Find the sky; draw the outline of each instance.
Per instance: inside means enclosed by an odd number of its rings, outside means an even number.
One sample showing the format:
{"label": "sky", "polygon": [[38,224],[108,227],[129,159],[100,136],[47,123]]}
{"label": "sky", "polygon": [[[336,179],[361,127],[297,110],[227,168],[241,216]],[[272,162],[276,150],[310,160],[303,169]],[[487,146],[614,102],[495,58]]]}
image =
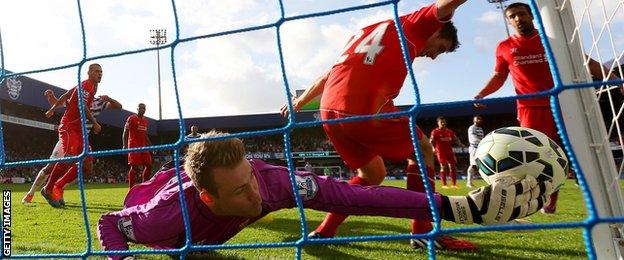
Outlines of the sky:
{"label": "sky", "polygon": [[[1,2],[2,13],[0,23],[5,68],[16,73],[56,67],[79,62],[83,59],[152,47],[149,41],[149,29],[166,29],[168,43],[185,38],[274,23],[281,17],[277,0],[185,0],[175,2],[179,27],[177,34],[171,1],[159,0],[98,0],[80,1],[86,41],[84,49],[77,1],[62,0],[56,1],[15,0]],[[266,29],[178,43],[174,48],[161,49],[160,54],[163,119],[178,118],[178,110],[175,96],[172,69],[174,63],[183,117],[206,117],[277,112],[286,101],[285,88],[278,56],[276,27]],[[453,19],[458,28],[461,46],[456,52],[439,56],[435,61],[417,57],[413,65],[422,103],[429,103],[471,100],[493,74],[494,53],[497,43],[507,37],[501,10],[486,1],[471,0],[458,9]],[[280,30],[287,78],[292,94],[297,89],[305,89],[320,75],[330,69],[350,36],[360,28],[375,22],[391,18],[393,14],[392,4],[381,7],[287,22],[281,25]],[[126,110],[135,111],[138,103],[147,104],[147,116],[158,119],[158,84],[157,51],[151,51],[116,57],[93,60],[103,66],[104,75],[98,91],[99,96],[105,94],[120,101]],[[621,56],[624,45],[624,3],[620,0],[592,1],[587,12],[576,13],[577,18],[585,25],[581,27],[584,39],[594,36],[598,41],[584,45],[584,49],[594,58],[605,61]],[[378,2],[369,0],[284,0],[284,6],[287,17]],[[79,72],[77,67],[27,75],[38,80],[66,89],[76,85],[79,74],[86,79],[86,66]],[[432,0],[404,0],[399,3],[399,14],[406,14],[429,4]],[[409,79],[395,103],[399,105],[415,104],[414,91]],[[509,82],[495,96],[514,96],[513,88]],[[605,20],[610,21],[613,27],[602,27]],[[576,0],[573,4],[580,5],[585,1]],[[576,10],[584,10],[579,5]]]}

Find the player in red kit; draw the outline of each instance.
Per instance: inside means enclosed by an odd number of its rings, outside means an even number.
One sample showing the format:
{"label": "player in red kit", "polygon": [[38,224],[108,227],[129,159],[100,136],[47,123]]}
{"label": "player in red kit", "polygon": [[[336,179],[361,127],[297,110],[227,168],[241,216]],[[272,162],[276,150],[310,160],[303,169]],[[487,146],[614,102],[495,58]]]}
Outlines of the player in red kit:
{"label": "player in red kit", "polygon": [[[141,103],[137,107],[138,114],[129,116],[125,125],[123,136],[123,149],[130,148],[142,147],[150,145],[151,147],[151,142],[148,137],[147,133],[148,127],[148,120],[144,116],[146,109],[145,104]],[[128,153],[128,164],[130,165],[130,169],[128,173],[128,179],[130,188],[134,186],[135,182],[135,177],[139,167],[143,165],[142,178],[142,182],[147,181],[150,177],[152,160],[150,151],[144,151],[142,152],[132,152]]]}
{"label": "player in red kit", "polygon": [[[80,85],[69,90],[58,99],[46,113],[46,117],[50,117],[54,114],[54,110],[59,106],[66,102],[66,109],[59,125],[58,131],[63,153],[67,156],[75,156],[80,154],[83,150],[82,130],[78,100],[78,88],[82,89],[82,96],[84,111],[86,118],[92,125],[92,131],[96,134],[100,132],[101,128],[89,108],[92,104],[98,85],[101,80],[103,71],[99,64],[90,64],[88,71],[88,79],[83,81]],[[41,192],[42,196],[54,207],[61,207],[62,190],[55,186],[56,181],[65,174],[75,175],[77,171],[77,163],[58,162],[56,163],[44,188]],[[87,157],[85,161],[93,160],[91,157]]]}
{"label": "player in red kit", "polygon": [[[29,190],[22,200],[23,205],[31,202],[36,191],[44,185],[54,166],[54,163],[48,163],[39,171]],[[97,119],[104,109],[121,109],[122,105],[116,100],[106,95],[101,95],[103,96],[95,97],[90,108],[92,115]],[[64,175],[54,184],[62,190],[67,185],[75,182],[77,175]],[[53,149],[50,159],[62,158],[64,155],[61,146],[60,139]],[[48,89],[43,93],[51,106],[55,104],[58,99],[52,90]],[[92,161],[86,160],[84,165],[83,172],[86,177],[92,171]],[[91,131],[92,125],[89,121],[86,125],[87,132]],[[62,105],[57,107],[57,109],[65,106],[65,102],[61,101]],[[64,205],[64,201],[61,197],[61,205]]]}
{"label": "player in red kit", "polygon": [[[294,110],[297,111],[303,106],[322,93],[320,111],[322,120],[345,118],[357,115],[367,115],[400,111],[392,102],[399,93],[407,74],[394,20],[387,20],[365,27],[350,39],[341,55],[331,69],[321,77],[299,97],[293,101]],[[348,182],[365,186],[380,184],[387,174],[383,159],[394,161],[408,160],[407,173],[407,190],[424,191],[424,185],[415,158],[411,137],[408,117],[387,119],[379,119],[322,125],[326,133],[347,166],[357,171],[357,176]],[[438,0],[433,4],[399,18],[406,40],[411,64],[415,57],[427,57],[434,59],[440,54],[453,51],[458,47],[457,30],[450,21],[454,10],[467,0]],[[330,213],[316,230],[309,234],[309,237],[332,237],[336,234],[338,226],[346,219],[346,215]],[[417,141],[423,154],[429,180],[433,187],[433,152],[431,144],[426,136],[416,127]],[[477,248],[471,243],[446,236],[441,236],[436,239],[436,248],[453,250],[473,250]],[[429,232],[432,228],[431,221],[412,220],[412,233],[416,234]],[[427,240],[413,239],[410,244],[415,248],[426,247]],[[289,109],[284,105],[282,112],[285,117]]]}
{"label": "player in red kit", "polygon": [[[495,92],[503,86],[509,74],[511,74],[515,90],[518,95],[527,94],[532,94],[550,90],[554,85],[546,55],[538,33],[533,23],[533,16],[529,5],[522,3],[512,3],[505,10],[506,19],[518,33],[500,42],[496,50],[496,62],[493,76],[486,85],[474,98],[478,100]],[[552,114],[548,97],[539,97],[541,98],[517,99],[517,118],[521,126],[534,129],[542,132],[563,147]],[[594,78],[603,79],[601,65],[593,59],[589,59],[588,67]],[[542,212],[551,214],[555,212],[558,195],[558,190],[551,195],[550,204],[544,207]],[[609,80],[617,79],[612,73]],[[481,104],[474,104],[478,107],[485,107]]]}
{"label": "player in red kit", "polygon": [[458,187],[456,184],[457,177],[456,166],[457,162],[452,148],[454,143],[462,147],[466,147],[461,142],[454,132],[454,131],[446,127],[447,123],[445,117],[438,117],[437,120],[438,127],[431,132],[430,140],[435,149],[436,156],[440,165],[440,177],[443,184],[442,188],[448,189],[446,178],[446,174],[449,173],[452,183],[451,187],[457,189]]}

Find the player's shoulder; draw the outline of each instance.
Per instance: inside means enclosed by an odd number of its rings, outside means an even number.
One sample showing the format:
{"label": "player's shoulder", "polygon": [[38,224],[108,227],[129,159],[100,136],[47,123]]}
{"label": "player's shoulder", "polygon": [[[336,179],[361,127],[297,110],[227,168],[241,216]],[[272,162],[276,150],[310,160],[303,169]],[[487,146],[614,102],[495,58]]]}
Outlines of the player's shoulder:
{"label": "player's shoulder", "polygon": [[271,171],[288,171],[288,169],[282,166],[278,166],[269,164],[261,160],[253,159],[249,160],[249,161],[252,166],[255,170],[256,172],[261,173],[267,173]]}
{"label": "player's shoulder", "polygon": [[401,18],[407,18],[411,16],[418,15],[431,15],[436,16],[437,14],[437,7],[436,3],[430,3],[432,4],[424,5],[420,8],[407,14],[401,16]]}
{"label": "player's shoulder", "polygon": [[497,49],[508,49],[513,48],[519,44],[516,36],[513,35],[500,41],[497,46]]}
{"label": "player's shoulder", "polygon": [[87,79],[87,80],[82,81],[82,84],[81,84],[83,88],[87,88],[91,89],[95,87],[92,81]]}

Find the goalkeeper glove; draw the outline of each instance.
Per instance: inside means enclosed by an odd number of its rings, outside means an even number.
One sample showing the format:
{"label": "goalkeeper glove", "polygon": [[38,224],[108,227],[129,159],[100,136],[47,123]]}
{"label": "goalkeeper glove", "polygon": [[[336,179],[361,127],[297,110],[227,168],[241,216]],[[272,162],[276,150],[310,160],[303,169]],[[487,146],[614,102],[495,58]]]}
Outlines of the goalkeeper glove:
{"label": "goalkeeper glove", "polygon": [[442,196],[442,218],[456,223],[467,224],[475,223],[489,225],[506,223],[517,218],[522,218],[532,214],[548,204],[548,198],[553,189],[552,181],[538,182],[533,176],[527,176],[522,180],[509,176],[507,177],[499,178],[490,185],[472,191],[466,196]]}

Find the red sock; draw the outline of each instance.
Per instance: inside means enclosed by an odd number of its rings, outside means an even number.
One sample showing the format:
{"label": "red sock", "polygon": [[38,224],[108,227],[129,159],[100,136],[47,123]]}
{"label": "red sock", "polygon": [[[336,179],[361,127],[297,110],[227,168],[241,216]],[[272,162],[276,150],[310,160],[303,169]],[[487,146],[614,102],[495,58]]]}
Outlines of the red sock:
{"label": "red sock", "polygon": [[407,190],[415,191],[419,191],[421,186],[423,191],[424,189],[423,183],[422,181],[422,177],[420,177],[420,171],[418,167],[409,167],[413,165],[408,165],[407,170],[407,181],[406,186]]}
{"label": "red sock", "polygon": [[68,164],[58,162],[58,163],[55,164],[53,169],[44,188],[46,192],[46,193],[51,194],[55,183],[61,176],[61,174],[64,174],[69,166]]}
{"label": "red sock", "polygon": [[142,172],[142,182],[145,182],[149,180],[151,174],[151,170],[147,167],[144,167],[143,171]]}
{"label": "red sock", "polygon": [[[416,165],[408,165],[407,170],[407,189],[414,191],[423,192],[425,191],[424,184],[421,177],[419,169]],[[433,229],[432,225],[430,221],[425,221],[412,219],[411,224],[411,228],[412,234],[417,234],[426,233]],[[434,173],[434,169],[427,166],[427,175],[430,179],[429,183],[435,193],[435,182],[431,181],[431,177]]]}
{"label": "red sock", "polygon": [[136,172],[134,170],[130,169],[128,173],[128,175],[129,187],[132,188],[135,184],[135,180]]}
{"label": "red sock", "polygon": [[67,183],[71,183],[73,181],[77,178],[77,165],[75,164],[71,166],[65,173],[55,184],[55,186],[60,188],[63,189],[63,188]]}
{"label": "red sock", "polygon": [[550,211],[554,212],[555,209],[556,211],[556,206],[558,198],[559,191],[554,191],[550,196],[550,202],[549,204],[544,206],[544,208]]}
{"label": "red sock", "polygon": [[454,186],[456,186],[457,176],[457,172],[455,168],[456,167],[451,167],[450,171],[450,175],[453,187]]}
{"label": "red sock", "polygon": [[[322,223],[317,227],[315,231],[320,234],[324,237],[334,237],[337,231],[338,226],[340,226],[349,215],[345,215],[336,213],[328,213]],[[356,176],[349,181],[349,184],[358,184],[363,186],[367,186],[371,185],[366,181],[358,176]]]}
{"label": "red sock", "polygon": [[442,182],[442,183],[445,187],[447,185],[446,178],[446,172],[444,170],[440,170],[440,178]]}

